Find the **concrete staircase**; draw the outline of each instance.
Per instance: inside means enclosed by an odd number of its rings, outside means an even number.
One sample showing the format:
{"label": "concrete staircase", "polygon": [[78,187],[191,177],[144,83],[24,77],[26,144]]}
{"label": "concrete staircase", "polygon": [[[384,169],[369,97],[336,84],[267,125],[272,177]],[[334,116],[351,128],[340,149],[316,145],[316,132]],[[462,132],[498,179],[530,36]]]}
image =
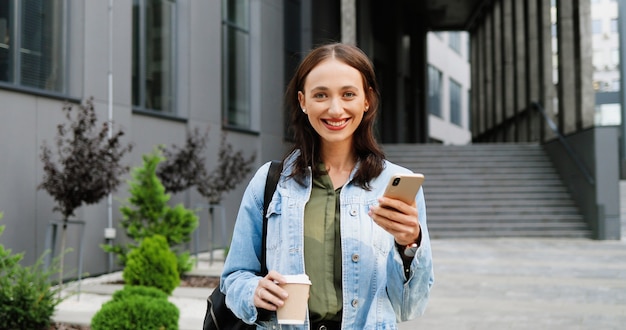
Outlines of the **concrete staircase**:
{"label": "concrete staircase", "polygon": [[430,144],[383,145],[388,160],[425,175],[424,191],[426,200],[429,230],[432,237],[439,238],[475,237],[591,237],[591,233],[567,190],[541,146],[537,144],[478,144],[463,146],[447,146]]}

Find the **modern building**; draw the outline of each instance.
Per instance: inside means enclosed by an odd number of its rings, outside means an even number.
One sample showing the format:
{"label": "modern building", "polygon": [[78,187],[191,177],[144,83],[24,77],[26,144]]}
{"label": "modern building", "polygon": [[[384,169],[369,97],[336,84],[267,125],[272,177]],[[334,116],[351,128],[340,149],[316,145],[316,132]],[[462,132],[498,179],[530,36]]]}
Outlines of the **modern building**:
{"label": "modern building", "polygon": [[[550,0],[474,0],[392,1],[358,0],[228,0],[216,1],[174,0],[94,1],[62,0],[0,0],[0,154],[0,209],[6,230],[0,242],[14,251],[26,251],[26,262],[33,262],[44,250],[49,223],[61,217],[53,211],[54,201],[45,191],[36,189],[43,177],[40,149],[43,143],[53,144],[57,125],[65,121],[61,109],[67,101],[77,105],[92,97],[100,120],[113,119],[115,129],[125,130],[124,140],[134,144],[133,153],[124,160],[131,166],[141,165],[141,156],[160,144],[183,144],[188,129],[209,129],[207,167],[215,166],[221,133],[226,131],[229,143],[246,154],[256,154],[257,164],[281,157],[288,142],[282,105],[283,89],[302,54],[317,44],[336,40],[356,44],[370,56],[377,70],[383,100],[377,127],[382,143],[429,143],[458,144],[488,142],[541,142],[556,155],[563,150],[532,105],[538,101],[556,121],[562,134],[575,142],[600,176],[586,190],[591,194],[592,208],[603,220],[598,238],[613,230],[613,205],[595,209],[613,178],[611,165],[607,171],[599,145],[611,152],[617,141],[617,131],[595,127],[591,72],[589,0],[559,0],[558,18],[558,85],[553,83],[552,68]],[[124,185],[114,195],[111,218],[106,202],[79,208],[75,218],[85,223],[83,270],[91,274],[105,273],[111,265],[99,245],[105,242],[104,229],[117,226],[119,202],[128,196]],[[228,216],[233,218],[245,185],[241,185],[227,197],[223,205]],[[193,207],[204,202],[194,190],[176,195],[172,200]],[[464,59],[445,63],[430,51],[450,46],[455,54],[444,55]],[[69,228],[70,246],[77,247],[81,228]],[[440,106],[436,109],[434,88],[438,80]],[[198,232],[209,232],[205,213]],[[562,171],[576,171],[575,167],[564,161]],[[206,251],[209,243],[204,239],[199,248]],[[441,31],[464,31],[468,34],[445,33]]]}
{"label": "modern building", "polygon": [[593,87],[596,93],[595,102],[596,106],[595,119],[596,125],[608,126],[621,124],[620,87],[621,82],[619,61],[620,55],[618,13],[618,0],[592,0],[591,5],[592,27],[591,26],[593,51]]}
{"label": "modern building", "polygon": [[427,104],[429,115],[429,143],[440,143],[448,145],[463,145],[471,142],[469,99],[471,90],[469,52],[469,33],[460,31],[450,31],[448,32],[429,32],[427,36],[428,66],[428,99]]}

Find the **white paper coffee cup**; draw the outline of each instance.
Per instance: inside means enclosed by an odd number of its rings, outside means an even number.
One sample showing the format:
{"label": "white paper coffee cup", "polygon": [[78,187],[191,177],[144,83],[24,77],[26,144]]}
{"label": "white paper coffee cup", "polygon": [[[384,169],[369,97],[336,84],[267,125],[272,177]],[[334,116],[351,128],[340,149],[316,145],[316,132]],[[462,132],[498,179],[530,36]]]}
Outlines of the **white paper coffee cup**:
{"label": "white paper coffee cup", "polygon": [[298,275],[285,275],[286,283],[280,286],[288,292],[288,298],[284,300],[284,305],[277,309],[278,324],[304,324],[305,322],[309,295],[309,291],[311,283],[308,276],[305,274],[300,274]]}

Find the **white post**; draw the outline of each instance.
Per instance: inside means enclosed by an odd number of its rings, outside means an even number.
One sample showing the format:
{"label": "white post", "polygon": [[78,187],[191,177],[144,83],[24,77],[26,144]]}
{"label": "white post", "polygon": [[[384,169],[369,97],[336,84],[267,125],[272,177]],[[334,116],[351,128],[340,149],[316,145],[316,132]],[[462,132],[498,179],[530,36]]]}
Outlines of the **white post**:
{"label": "white post", "polygon": [[[113,0],[109,0],[108,12],[109,22],[108,30],[109,28],[108,53],[108,118],[109,122],[108,129],[108,139],[112,138],[113,114],[113,77],[112,62],[113,51],[112,53],[113,45]],[[108,212],[108,226],[105,230],[105,232],[112,232],[113,224],[112,218],[113,214],[112,205],[112,193],[109,193],[107,200]],[[108,254],[109,259],[108,264],[108,272],[112,272],[113,259],[113,255],[110,251]],[[109,235],[105,235],[108,244],[112,243],[113,237]]]}

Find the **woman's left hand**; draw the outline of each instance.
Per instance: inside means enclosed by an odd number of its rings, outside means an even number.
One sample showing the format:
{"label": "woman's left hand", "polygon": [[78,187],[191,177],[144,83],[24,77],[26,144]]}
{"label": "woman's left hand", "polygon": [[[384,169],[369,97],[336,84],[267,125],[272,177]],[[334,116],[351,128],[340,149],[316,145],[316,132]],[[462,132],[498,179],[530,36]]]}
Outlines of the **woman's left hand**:
{"label": "woman's left hand", "polygon": [[413,243],[418,239],[420,232],[417,209],[415,204],[411,205],[407,204],[402,201],[382,196],[379,200],[379,205],[370,207],[369,215],[374,221],[374,222],[393,235],[397,244],[402,245],[407,245]]}

